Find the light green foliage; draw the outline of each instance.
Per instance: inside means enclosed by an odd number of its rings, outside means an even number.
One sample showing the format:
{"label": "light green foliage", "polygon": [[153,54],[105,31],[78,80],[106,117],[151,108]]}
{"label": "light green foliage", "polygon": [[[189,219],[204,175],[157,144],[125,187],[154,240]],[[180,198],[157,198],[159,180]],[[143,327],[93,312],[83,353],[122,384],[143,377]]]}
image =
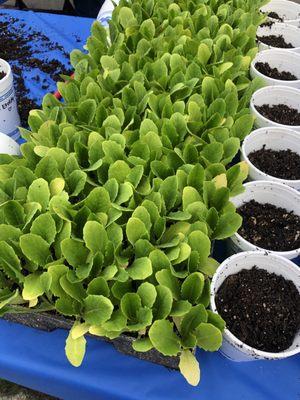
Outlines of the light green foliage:
{"label": "light green foliage", "polygon": [[224,321],[207,309],[209,302],[209,280],[218,264],[211,256],[211,240],[228,238],[240,227],[241,219],[229,199],[243,190],[242,184],[248,173],[244,163],[228,166],[237,154],[242,139],[251,131],[253,123],[248,107],[252,92],[260,86],[260,81],[250,81],[249,65],[256,52],[255,29],[263,19],[259,12],[260,0],[217,1],[121,0],[112,17],[109,34],[96,21],[92,27],[92,34],[87,43],[87,54],[74,49],[70,57],[75,70],[74,79],[59,83],[58,88],[65,102],[60,102],[50,94],[44,97],[42,109],[31,111],[29,119],[30,130],[22,130],[27,142],[21,146],[22,158],[1,156],[0,171],[0,293],[4,312],[18,299],[26,310],[47,307],[76,320],[66,343],[66,354],[72,365],[79,366],[83,360],[86,344],[84,335],[88,332],[113,339],[126,332],[134,333],[136,337],[133,346],[136,351],[146,351],[153,348],[168,356],[181,355],[180,368],[190,383],[197,384],[200,377],[198,365],[191,351],[197,346],[209,351],[216,351],[221,344]]}

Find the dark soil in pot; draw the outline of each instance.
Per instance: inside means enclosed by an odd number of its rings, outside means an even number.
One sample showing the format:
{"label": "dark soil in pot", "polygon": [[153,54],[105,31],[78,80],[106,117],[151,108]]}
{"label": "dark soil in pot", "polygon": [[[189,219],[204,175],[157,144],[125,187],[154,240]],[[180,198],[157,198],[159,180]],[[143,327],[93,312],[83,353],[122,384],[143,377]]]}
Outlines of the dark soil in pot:
{"label": "dark soil in pot", "polygon": [[293,282],[273,273],[269,273],[263,269],[259,269],[254,266],[251,270],[242,269],[239,273],[227,277],[220,287],[216,295],[216,306],[219,313],[225,321],[228,329],[233,334],[239,339],[248,345],[259,350],[276,353],[288,349],[292,344],[294,339],[300,328],[300,295],[296,287]]}
{"label": "dark soil in pot", "polygon": [[271,19],[275,19],[281,22],[285,21],[284,20],[283,18],[279,16],[276,12],[273,11],[268,13],[268,17],[273,18]]}
{"label": "dark soil in pot", "polygon": [[281,150],[277,151],[270,149],[266,149],[264,145],[261,149],[251,152],[248,157],[252,164],[256,166],[258,169],[267,174],[274,177],[289,180],[300,180],[300,155],[290,150]]}
{"label": "dark soil in pot", "polygon": [[262,27],[271,27],[275,22],[271,20],[268,20],[266,21],[259,25]]}
{"label": "dark soil in pot", "polygon": [[300,248],[300,216],[281,208],[268,203],[259,203],[254,200],[251,200],[237,209],[238,213],[243,217],[242,225],[238,232],[242,237],[254,245],[255,245],[264,249],[276,251],[290,251]]}
{"label": "dark soil in pot", "polygon": [[277,36],[275,35],[266,35],[264,36],[257,36],[257,40],[269,46],[275,47],[278,48],[294,48],[294,47],[291,43],[287,43],[282,35]]}
{"label": "dark soil in pot", "polygon": [[290,81],[296,80],[298,79],[295,75],[290,72],[286,71],[280,71],[276,68],[272,68],[267,62],[256,62],[255,67],[259,72],[268,77],[271,78],[279,80]]}
{"label": "dark soil in pot", "polygon": [[288,106],[284,104],[268,105],[270,104],[264,104],[261,106],[255,106],[258,112],[270,120],[280,124],[294,126],[300,125],[300,114],[298,110],[294,108]]}
{"label": "dark soil in pot", "polygon": [[4,78],[6,75],[6,73],[4,71],[0,71],[0,80]]}

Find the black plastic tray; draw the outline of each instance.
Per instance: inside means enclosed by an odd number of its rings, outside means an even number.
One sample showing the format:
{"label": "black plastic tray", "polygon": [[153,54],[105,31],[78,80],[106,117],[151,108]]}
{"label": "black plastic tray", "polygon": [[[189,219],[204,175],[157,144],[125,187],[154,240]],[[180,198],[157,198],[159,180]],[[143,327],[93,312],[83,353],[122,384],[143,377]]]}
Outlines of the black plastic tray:
{"label": "black plastic tray", "polygon": [[[33,328],[49,332],[59,329],[71,329],[73,322],[64,318],[64,317],[52,315],[44,312],[45,313],[12,313],[6,314],[3,318],[8,321],[21,324]],[[172,357],[164,356],[155,349],[145,352],[136,352],[132,347],[133,338],[122,333],[118,338],[111,340],[107,338],[91,335],[96,339],[112,343],[117,350],[122,353],[128,355],[157,364],[164,366],[168,368],[178,370],[179,358],[177,357]]]}

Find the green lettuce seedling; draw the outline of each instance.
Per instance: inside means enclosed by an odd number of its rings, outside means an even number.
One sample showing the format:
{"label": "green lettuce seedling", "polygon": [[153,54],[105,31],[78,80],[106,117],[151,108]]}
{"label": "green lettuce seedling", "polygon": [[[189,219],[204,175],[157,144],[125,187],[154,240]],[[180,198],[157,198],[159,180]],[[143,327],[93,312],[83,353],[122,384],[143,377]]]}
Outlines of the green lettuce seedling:
{"label": "green lettuce seedling", "polygon": [[240,193],[248,171],[245,163],[232,164],[243,139],[252,130],[253,120],[248,108],[251,95],[262,83],[249,77],[249,65],[256,53],[256,28],[264,18],[259,14],[260,1],[240,0],[231,2],[211,0],[207,2],[185,1],[121,0],[120,5],[114,9],[109,33],[96,21],[86,45],[87,53],[75,49],[70,55],[75,70],[74,78],[58,83],[63,102],[49,94],[44,97],[42,109],[29,112],[29,130],[21,129],[27,142],[21,146],[22,157],[0,156],[0,313],[54,311],[75,321],[66,342],[66,354],[73,366],[79,366],[84,358],[87,333],[114,339],[126,333],[134,336],[133,349],[144,352],[154,348],[165,356],[180,356],[179,369],[191,385],[198,385],[201,371],[193,352],[197,346],[207,351],[217,351],[221,345],[225,324],[221,317],[208,309],[210,298],[210,280],[219,264],[212,258],[212,241],[226,239],[235,233],[241,225],[241,220],[229,198]]}

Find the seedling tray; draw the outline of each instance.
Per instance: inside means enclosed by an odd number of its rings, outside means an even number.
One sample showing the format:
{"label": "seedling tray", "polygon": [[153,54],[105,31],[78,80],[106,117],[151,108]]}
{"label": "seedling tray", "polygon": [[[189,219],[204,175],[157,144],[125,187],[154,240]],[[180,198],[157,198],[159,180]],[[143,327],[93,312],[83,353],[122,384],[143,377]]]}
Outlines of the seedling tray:
{"label": "seedling tray", "polygon": [[[57,329],[65,329],[70,330],[74,322],[65,318],[44,312],[45,313],[8,313],[3,318],[8,321],[20,324],[43,331],[51,332]],[[155,349],[145,352],[136,352],[132,347],[132,343],[134,338],[124,334],[121,334],[118,338],[111,340],[107,338],[91,335],[96,339],[111,343],[119,352],[128,355],[160,365],[164,366],[171,369],[178,370],[179,361],[179,357],[170,357],[164,356]]]}

